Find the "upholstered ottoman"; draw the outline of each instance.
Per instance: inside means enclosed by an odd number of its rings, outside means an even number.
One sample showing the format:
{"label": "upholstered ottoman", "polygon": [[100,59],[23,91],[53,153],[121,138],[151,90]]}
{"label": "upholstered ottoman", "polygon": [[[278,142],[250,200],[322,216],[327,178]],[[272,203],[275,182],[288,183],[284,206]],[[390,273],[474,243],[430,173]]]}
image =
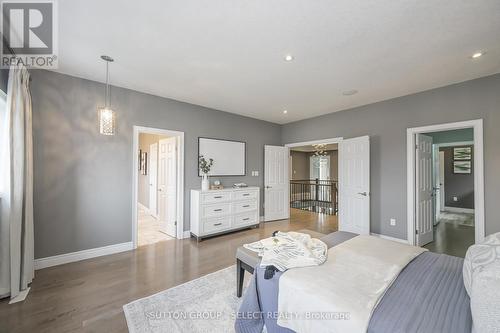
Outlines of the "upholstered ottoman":
{"label": "upholstered ottoman", "polygon": [[[257,253],[253,251],[247,249],[242,246],[237,248],[236,255],[237,277],[237,298],[242,296],[243,283],[245,270],[246,271],[253,274],[255,267],[259,264],[261,260]],[[322,238],[325,234],[310,230],[305,229],[299,230],[297,232],[309,234],[313,238]]]}

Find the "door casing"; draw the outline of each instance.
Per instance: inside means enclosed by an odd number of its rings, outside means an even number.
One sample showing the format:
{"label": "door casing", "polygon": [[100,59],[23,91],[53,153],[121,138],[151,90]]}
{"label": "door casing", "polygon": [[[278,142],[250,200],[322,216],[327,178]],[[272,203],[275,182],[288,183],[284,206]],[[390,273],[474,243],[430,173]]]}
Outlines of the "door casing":
{"label": "door casing", "polygon": [[416,207],[415,192],[415,163],[416,159],[415,154],[416,134],[421,133],[428,133],[469,128],[473,128],[474,134],[474,175],[475,231],[475,242],[479,243],[485,238],[484,179],[484,158],[483,135],[483,119],[477,119],[465,121],[431,125],[427,126],[417,127],[407,129],[407,240],[410,245],[416,245],[416,224],[415,211]]}
{"label": "door casing", "polygon": [[179,131],[139,126],[133,125],[133,131],[132,154],[133,163],[132,164],[132,198],[131,202],[132,220],[131,230],[132,232],[132,239],[133,249],[137,248],[137,225],[138,217],[137,213],[138,183],[138,171],[139,161],[138,157],[139,143],[139,133],[153,134],[167,136],[176,136],[178,139],[177,145],[178,149],[177,154],[177,228],[177,238],[181,239],[190,237],[189,231],[184,231],[184,153],[185,145],[184,132]]}

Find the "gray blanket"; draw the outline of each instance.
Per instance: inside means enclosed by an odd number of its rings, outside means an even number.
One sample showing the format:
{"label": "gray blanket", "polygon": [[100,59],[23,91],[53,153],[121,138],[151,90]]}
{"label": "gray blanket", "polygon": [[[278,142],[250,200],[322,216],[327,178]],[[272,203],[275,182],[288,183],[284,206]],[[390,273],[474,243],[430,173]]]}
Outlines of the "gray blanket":
{"label": "gray blanket", "polygon": [[[417,332],[470,333],[472,324],[469,301],[468,296],[463,285],[462,272],[463,259],[444,255],[426,252],[422,254],[408,264],[388,290],[377,306],[371,318],[368,329],[368,333],[404,333]],[[278,295],[279,279],[282,273],[278,271],[271,280],[264,280],[264,268],[256,267],[254,275],[247,289],[235,323],[235,330],[239,333],[261,333],[265,324],[268,333],[292,333],[293,331],[277,325]],[[357,235],[342,232],[336,232],[321,238],[330,247],[337,245]]]}

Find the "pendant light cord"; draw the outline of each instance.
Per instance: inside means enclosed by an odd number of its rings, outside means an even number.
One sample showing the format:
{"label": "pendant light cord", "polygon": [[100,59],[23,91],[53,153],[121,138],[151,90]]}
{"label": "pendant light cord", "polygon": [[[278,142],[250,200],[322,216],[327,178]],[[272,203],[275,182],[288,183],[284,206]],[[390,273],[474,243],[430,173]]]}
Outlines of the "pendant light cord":
{"label": "pendant light cord", "polygon": [[106,85],[105,102],[105,107],[108,108],[109,106],[108,101],[109,103],[109,61],[106,61]]}

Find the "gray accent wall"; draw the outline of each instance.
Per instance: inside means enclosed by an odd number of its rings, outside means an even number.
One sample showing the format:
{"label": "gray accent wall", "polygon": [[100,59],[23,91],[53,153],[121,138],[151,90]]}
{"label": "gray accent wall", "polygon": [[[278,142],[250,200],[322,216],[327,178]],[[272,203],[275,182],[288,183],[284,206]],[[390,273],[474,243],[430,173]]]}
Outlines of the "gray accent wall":
{"label": "gray accent wall", "polygon": [[[497,128],[500,124],[500,74],[491,76],[368,105],[287,124],[282,127],[282,143],[291,143],[337,137],[346,138],[369,135],[371,143],[371,232],[404,239],[407,234],[406,205],[406,128],[474,119],[484,119],[485,191],[485,201],[486,235],[500,231],[500,220],[496,209],[500,195],[500,178],[497,173],[500,168],[500,132]],[[397,220],[396,226],[390,226],[390,217]],[[338,98],[350,98],[344,96]]]}
{"label": "gray accent wall", "polygon": [[[445,206],[450,207],[474,209],[474,168],[473,164],[474,154],[474,146],[467,146],[441,147],[439,150],[444,152],[444,173],[445,185],[444,189],[445,201]],[[454,173],[454,166],[453,149],[457,147],[471,147],[472,154],[471,159],[471,174],[458,174]],[[456,196],[457,201],[452,200]]]}
{"label": "gray accent wall", "polygon": [[[184,229],[189,231],[189,218],[190,190],[199,188],[201,181],[197,174],[197,142],[198,136],[247,141],[247,177],[218,177],[226,187],[236,182],[245,182],[250,185],[263,187],[263,150],[265,144],[277,145],[281,144],[281,126],[267,122],[121,88],[112,87],[111,92],[113,109],[117,112],[116,136],[98,135],[97,107],[104,104],[104,84],[47,71],[32,70],[32,79],[34,154],[34,173],[35,257],[40,258],[132,241],[132,153],[133,125],[185,131],[185,186]],[[250,177],[250,170],[259,170],[259,177]]]}

